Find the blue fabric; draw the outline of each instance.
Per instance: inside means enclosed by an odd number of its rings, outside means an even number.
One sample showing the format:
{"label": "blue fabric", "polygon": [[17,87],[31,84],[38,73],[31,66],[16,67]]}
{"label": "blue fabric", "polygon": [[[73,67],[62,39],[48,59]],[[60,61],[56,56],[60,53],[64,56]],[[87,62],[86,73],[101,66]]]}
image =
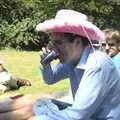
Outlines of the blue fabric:
{"label": "blue fabric", "polygon": [[[50,109],[48,107],[48,111],[41,115],[36,115],[36,120],[110,120],[119,120],[120,118],[120,75],[113,62],[106,54],[99,51],[93,51],[88,48],[86,48],[80,61],[76,66],[74,63],[68,63],[56,65],[50,65],[46,67],[46,68],[42,70],[46,83],[51,84],[52,84],[58,81],[67,77],[71,78],[70,79],[72,92],[73,93],[74,101],[72,107],[69,107],[61,111],[60,110]],[[49,115],[48,113],[49,110]]]}
{"label": "blue fabric", "polygon": [[117,54],[117,55],[112,58],[113,62],[115,63],[116,67],[120,69],[120,53]]}

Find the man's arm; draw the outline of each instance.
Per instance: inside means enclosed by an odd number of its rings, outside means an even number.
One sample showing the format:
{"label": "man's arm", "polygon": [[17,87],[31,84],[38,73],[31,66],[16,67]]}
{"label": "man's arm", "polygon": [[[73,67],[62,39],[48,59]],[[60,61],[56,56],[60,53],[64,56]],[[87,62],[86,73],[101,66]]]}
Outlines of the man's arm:
{"label": "man's arm", "polygon": [[41,68],[41,73],[42,71],[44,81],[48,84],[52,84],[58,82],[60,80],[64,79],[68,77],[68,74],[69,68],[67,64],[51,64],[49,65],[44,68],[45,67]]}
{"label": "man's arm", "polygon": [[50,61],[46,64],[42,64],[42,62],[46,56],[50,53],[50,51],[54,50],[54,47],[51,43],[50,41],[47,46],[47,48],[42,48],[42,51],[40,51],[40,56],[41,60],[40,61],[41,65],[40,63],[40,69],[43,75],[43,77],[44,81],[48,84],[52,84],[55,83],[60,80],[64,79],[68,76],[68,72],[69,68],[68,69],[68,64],[54,64],[50,62],[52,61]]}

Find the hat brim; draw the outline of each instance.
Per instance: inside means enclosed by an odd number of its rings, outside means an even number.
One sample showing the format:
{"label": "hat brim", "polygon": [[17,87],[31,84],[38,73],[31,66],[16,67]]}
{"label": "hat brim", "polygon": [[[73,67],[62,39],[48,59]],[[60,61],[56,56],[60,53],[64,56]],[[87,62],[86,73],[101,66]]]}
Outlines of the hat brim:
{"label": "hat brim", "polygon": [[36,27],[36,31],[42,31],[47,32],[45,31],[52,32],[58,32],[71,33],[86,37],[90,40],[100,41],[104,41],[105,39],[104,33],[97,27],[90,22],[83,20],[76,20],[72,21],[74,20],[54,19],[49,19],[51,20],[47,20],[42,23],[38,24]]}

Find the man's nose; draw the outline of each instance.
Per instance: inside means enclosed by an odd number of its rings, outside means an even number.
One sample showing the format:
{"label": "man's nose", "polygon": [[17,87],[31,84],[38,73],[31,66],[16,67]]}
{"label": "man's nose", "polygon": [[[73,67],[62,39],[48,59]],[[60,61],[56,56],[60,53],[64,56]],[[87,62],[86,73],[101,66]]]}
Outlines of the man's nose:
{"label": "man's nose", "polygon": [[55,46],[50,40],[47,46],[48,49],[50,50],[54,50],[55,48]]}
{"label": "man's nose", "polygon": [[109,51],[109,47],[110,48],[108,44],[106,44],[105,49],[105,50],[108,55]]}
{"label": "man's nose", "polygon": [[108,44],[106,44],[105,49],[108,50],[110,49],[108,48],[110,48]]}

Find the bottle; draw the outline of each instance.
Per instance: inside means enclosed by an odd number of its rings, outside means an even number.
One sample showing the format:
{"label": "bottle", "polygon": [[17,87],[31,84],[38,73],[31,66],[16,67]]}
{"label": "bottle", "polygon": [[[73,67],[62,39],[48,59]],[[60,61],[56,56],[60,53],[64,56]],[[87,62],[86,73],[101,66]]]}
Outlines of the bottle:
{"label": "bottle", "polygon": [[57,59],[59,55],[54,51],[50,51],[52,52],[48,53],[48,55],[44,56],[46,57],[42,59],[41,62],[42,65],[46,65],[50,63],[52,60]]}

